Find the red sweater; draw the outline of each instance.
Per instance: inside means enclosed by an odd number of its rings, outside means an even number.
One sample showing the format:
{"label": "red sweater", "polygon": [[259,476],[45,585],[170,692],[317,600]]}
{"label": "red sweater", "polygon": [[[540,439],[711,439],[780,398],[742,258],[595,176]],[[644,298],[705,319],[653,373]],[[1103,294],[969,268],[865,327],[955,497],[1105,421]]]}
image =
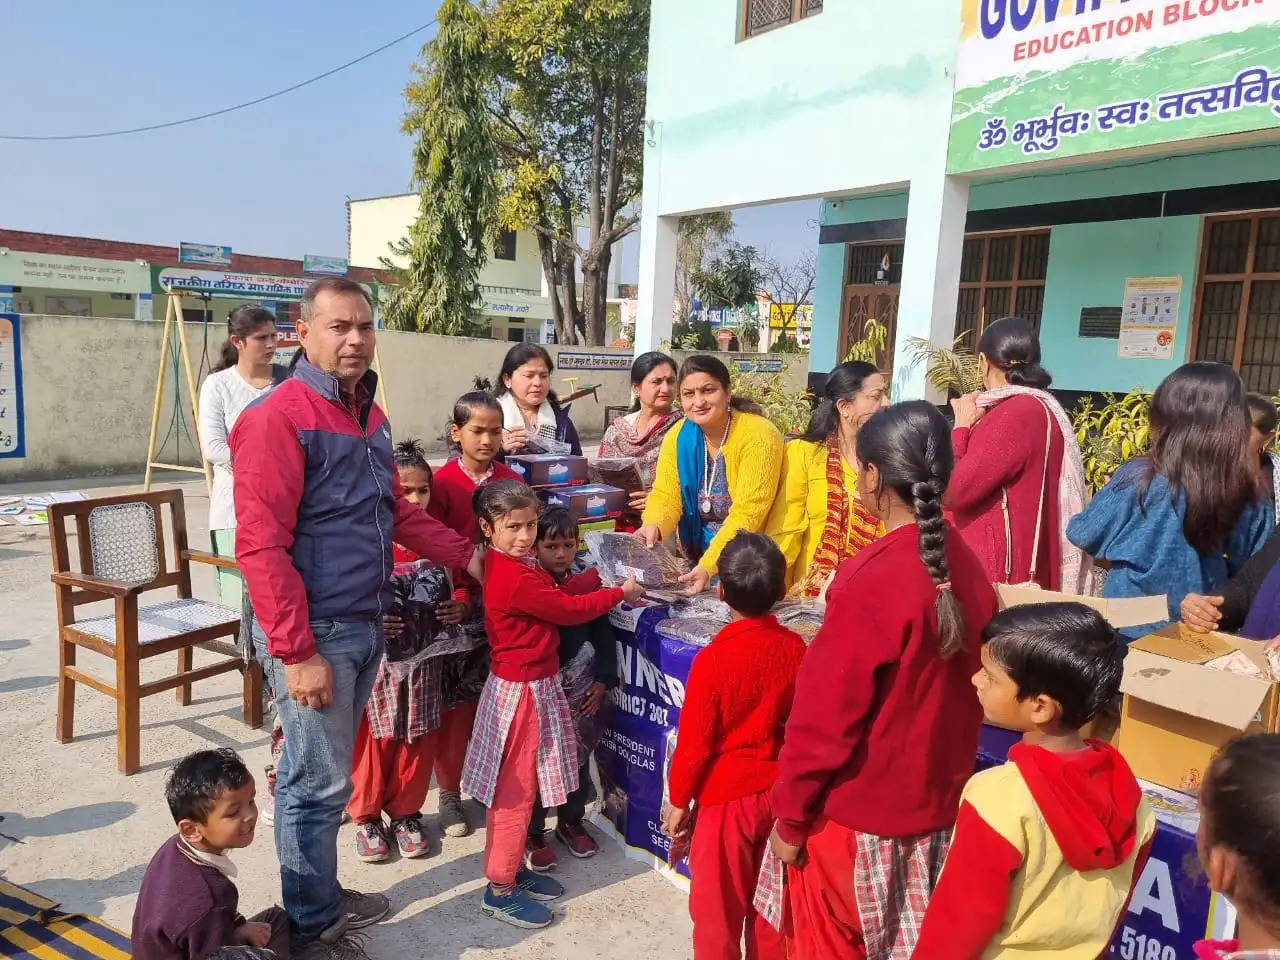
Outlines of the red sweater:
{"label": "red sweater", "polygon": [[[477,519],[472,506],[472,499],[478,486],[461,467],[460,460],[455,457],[433,473],[431,485],[431,496],[427,506],[427,513],[455,532],[470,539],[474,543],[480,543],[481,537]],[[506,465],[494,461],[493,471],[485,482],[490,483],[496,480],[509,479],[520,481],[520,477]],[[464,570],[453,570],[455,585],[461,590],[478,590],[480,585]]]}
{"label": "red sweater", "polygon": [[779,834],[790,843],[801,843],[822,816],[851,829],[887,837],[910,837],[954,825],[962,788],[973,770],[982,712],[970,680],[979,667],[980,632],[996,611],[996,596],[977,558],[948,523],[947,556],[952,589],[964,612],[964,648],[945,661],[939,657],[935,607],[937,591],[918,555],[917,526],[909,523],[869,546],[839,567],[827,595],[826,621],[809,648],[796,681],[795,699],[778,762],[779,779],[772,796]]}
{"label": "red sweater", "polygon": [[491,649],[491,673],[504,680],[524,682],[555,676],[559,669],[558,651],[559,641],[558,626],[570,626],[587,622],[601,616],[624,598],[621,588],[607,588],[575,596],[556,586],[550,574],[535,563],[527,563],[491,548],[485,558],[484,603],[485,623]]}
{"label": "red sweater", "polygon": [[[990,408],[975,427],[953,430],[955,466],[943,503],[954,513],[954,521],[962,536],[979,558],[990,582],[1024,583],[1033,580],[1046,589],[1060,590],[1061,522],[1059,515],[1058,494],[1063,458],[1063,439],[1055,423],[1049,432],[1048,467],[1045,471],[1046,435],[1050,415],[1036,398],[1024,395],[1010,397]],[[1006,541],[1002,494],[1006,489],[1013,544],[1011,577],[1006,578]],[[1043,504],[1036,572],[1030,569],[1038,506]]]}
{"label": "red sweater", "polygon": [[796,674],[806,649],[802,639],[771,616],[739,620],[728,625],[693,659],[680,716],[677,740],[668,775],[670,802],[686,809],[695,798],[701,804],[721,804],[769,789],[777,778],[776,762],[786,718],[791,709]]}

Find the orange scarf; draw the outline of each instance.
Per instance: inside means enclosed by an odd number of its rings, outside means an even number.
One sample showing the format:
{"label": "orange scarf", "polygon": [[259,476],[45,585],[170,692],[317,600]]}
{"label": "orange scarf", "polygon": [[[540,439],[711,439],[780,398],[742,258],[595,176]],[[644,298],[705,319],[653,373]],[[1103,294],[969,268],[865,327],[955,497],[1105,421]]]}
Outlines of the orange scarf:
{"label": "orange scarf", "polygon": [[819,596],[825,584],[840,562],[855,555],[881,535],[879,520],[867,511],[856,496],[851,498],[844,484],[843,460],[837,439],[834,435],[827,442],[827,515],[821,539],[804,579],[792,591],[805,598],[815,598]]}

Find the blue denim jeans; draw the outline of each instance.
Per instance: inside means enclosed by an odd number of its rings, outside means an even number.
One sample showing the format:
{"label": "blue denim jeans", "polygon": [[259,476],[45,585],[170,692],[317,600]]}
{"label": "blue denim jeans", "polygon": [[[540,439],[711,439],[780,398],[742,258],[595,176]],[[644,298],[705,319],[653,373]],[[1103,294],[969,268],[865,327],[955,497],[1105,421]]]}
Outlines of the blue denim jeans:
{"label": "blue denim jeans", "polygon": [[277,765],[275,839],[281,874],[283,907],[288,914],[295,948],[312,941],[341,917],[341,898],[337,875],[337,839],[341,818],[352,791],[351,775],[355,737],[385,648],[380,621],[322,620],[311,622],[318,653],[328,661],[333,671],[333,702],[322,710],[298,705],[289,694],[283,662],[268,655],[266,637],[255,622],[253,632],[255,651],[267,672],[284,735],[283,752]]}

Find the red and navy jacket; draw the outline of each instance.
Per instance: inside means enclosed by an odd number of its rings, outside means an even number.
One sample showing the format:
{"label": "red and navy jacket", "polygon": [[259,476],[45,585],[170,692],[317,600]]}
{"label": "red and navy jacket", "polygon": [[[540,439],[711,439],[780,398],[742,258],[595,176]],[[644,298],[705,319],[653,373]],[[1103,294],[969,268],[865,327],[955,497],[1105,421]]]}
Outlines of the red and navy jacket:
{"label": "red and navy jacket", "polygon": [[358,408],[346,405],[337,380],[300,357],[291,379],[245,410],[231,433],[236,517],[236,557],[246,582],[254,612],[267,637],[269,653],[290,665],[310,658],[316,651],[311,620],[373,620],[389,607],[393,540],[438,564],[466,568],[475,546],[405,499],[393,464],[391,431],[384,413],[372,400],[378,377],[370,370],[357,386]]}

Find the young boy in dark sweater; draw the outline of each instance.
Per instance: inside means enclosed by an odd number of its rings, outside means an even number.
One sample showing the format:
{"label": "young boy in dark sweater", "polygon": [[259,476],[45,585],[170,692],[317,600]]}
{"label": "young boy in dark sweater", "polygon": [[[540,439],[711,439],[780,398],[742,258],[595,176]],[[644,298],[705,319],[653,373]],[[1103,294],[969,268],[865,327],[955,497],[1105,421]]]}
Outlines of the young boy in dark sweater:
{"label": "young boy in dark sweater", "polygon": [[275,906],[248,920],[238,912],[238,892],[232,880],[237,870],[225,851],[249,846],[253,839],[257,818],[254,779],[238,755],[230,748],[197,752],[184,758],[175,766],[166,783],[166,798],[178,830],[154,855],[144,875],[133,918],[131,941],[134,960],[200,960],[222,948],[241,945],[269,949],[284,960],[290,956],[289,920],[283,910]]}
{"label": "young boy in dark sweater", "polygon": [[[578,859],[590,858],[598,851],[598,845],[583,826],[587,799],[590,791],[589,756],[602,735],[608,691],[618,684],[616,640],[607,614],[585,624],[559,628],[559,657],[561,681],[574,716],[580,759],[579,786],[558,809],[554,836]],[[537,550],[540,565],[569,593],[591,592],[601,587],[598,571],[590,570],[571,578],[569,574],[578,553],[578,529],[576,519],[567,507],[552,507],[543,511],[539,519]],[[556,852],[546,841],[546,809],[539,799],[533,810],[528,833],[527,852],[530,869],[540,872],[552,871],[558,863]]]}
{"label": "young boy in dark sweater", "polygon": [[768,612],[785,592],[786,562],[777,545],[764,534],[739,532],[724,549],[719,560],[719,596],[732,610],[733,620],[693,659],[668,776],[670,807],[663,815],[663,832],[675,839],[690,830],[690,805],[696,802],[697,820],[690,843],[689,864],[692,877],[689,902],[693,925],[694,960],[741,956],[740,945],[745,934],[748,957],[771,960],[782,955],[782,937],[757,914],[751,902],[774,820],[769,794],[777,776],[777,759],[805,645],[798,634],[782,626]]}

